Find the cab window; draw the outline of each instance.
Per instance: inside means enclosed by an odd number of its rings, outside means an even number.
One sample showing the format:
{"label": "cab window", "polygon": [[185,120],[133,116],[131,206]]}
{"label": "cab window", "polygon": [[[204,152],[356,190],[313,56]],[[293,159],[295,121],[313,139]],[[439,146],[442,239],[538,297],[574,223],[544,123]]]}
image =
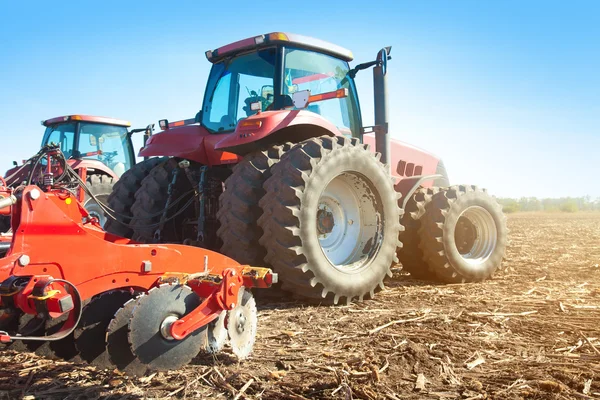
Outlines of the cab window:
{"label": "cab window", "polygon": [[74,133],[76,128],[76,124],[72,123],[63,124],[47,127],[44,135],[44,139],[42,145],[54,144],[59,146],[66,158],[72,157],[73,153],[74,139]]}
{"label": "cab window", "polygon": [[311,95],[321,94],[334,91],[343,88],[347,88],[349,93],[348,97],[317,102],[308,105],[306,109],[319,114],[337,126],[343,134],[357,136],[360,130],[356,105],[356,96],[353,82],[347,75],[349,68],[348,62],[323,54],[303,49],[285,48],[284,80],[282,87],[282,95],[290,97],[284,102],[291,102],[291,96],[294,92],[306,90],[310,90]]}

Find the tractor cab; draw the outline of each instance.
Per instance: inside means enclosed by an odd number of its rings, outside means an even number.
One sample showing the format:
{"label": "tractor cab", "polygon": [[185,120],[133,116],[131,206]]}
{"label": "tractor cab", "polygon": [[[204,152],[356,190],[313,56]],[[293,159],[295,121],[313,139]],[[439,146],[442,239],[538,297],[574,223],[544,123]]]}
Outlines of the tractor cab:
{"label": "tractor cab", "polygon": [[313,100],[301,108],[318,114],[338,128],[343,135],[359,137],[361,130],[361,118],[356,89],[349,64],[353,57],[351,52],[338,46],[316,39],[294,34],[280,33],[272,33],[239,41],[212,51],[207,51],[206,56],[213,65],[209,76],[202,110],[199,116],[199,122],[212,133],[233,131],[241,120],[261,112],[296,108],[294,98],[296,93],[308,93],[307,99]]}
{"label": "tractor cab", "polygon": [[53,143],[59,145],[62,151],[68,159],[98,161],[105,165],[118,178],[135,163],[135,157],[129,131],[128,133],[129,122],[110,118],[75,115],[43,120],[42,125],[46,127],[42,142],[42,146]]}

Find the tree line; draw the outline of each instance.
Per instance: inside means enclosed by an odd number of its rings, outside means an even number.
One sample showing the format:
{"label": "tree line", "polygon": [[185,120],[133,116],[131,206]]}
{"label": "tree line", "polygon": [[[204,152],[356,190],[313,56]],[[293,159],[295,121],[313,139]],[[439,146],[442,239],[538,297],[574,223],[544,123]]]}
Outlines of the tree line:
{"label": "tree line", "polygon": [[497,198],[498,202],[502,205],[504,213],[512,213],[522,211],[556,211],[567,212],[590,211],[600,211],[600,197],[595,199],[589,196],[583,197],[575,197],[549,198],[539,199],[535,197],[523,197],[519,199],[507,198]]}

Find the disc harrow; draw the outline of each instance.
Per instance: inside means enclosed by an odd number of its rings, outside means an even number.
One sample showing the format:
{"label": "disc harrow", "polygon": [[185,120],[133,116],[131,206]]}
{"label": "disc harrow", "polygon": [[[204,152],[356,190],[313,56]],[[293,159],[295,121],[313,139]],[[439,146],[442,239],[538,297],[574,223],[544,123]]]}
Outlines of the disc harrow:
{"label": "disc harrow", "polygon": [[[143,375],[149,371],[177,369],[188,363],[200,352],[214,353],[223,350],[229,341],[233,353],[241,359],[247,357],[255,341],[256,329],[256,306],[249,288],[267,288],[278,279],[269,269],[242,265],[221,254],[202,248],[171,244],[142,244],[104,232],[97,220],[86,211],[72,191],[61,187],[28,185],[16,188],[0,199],[0,211],[10,208],[12,232],[2,237],[3,248],[9,247],[0,257],[0,341],[18,351],[25,347],[47,357],[56,357],[87,362],[100,368],[117,368],[130,375]],[[48,149],[46,174],[52,174],[56,167],[55,158],[61,155],[59,149]]]}

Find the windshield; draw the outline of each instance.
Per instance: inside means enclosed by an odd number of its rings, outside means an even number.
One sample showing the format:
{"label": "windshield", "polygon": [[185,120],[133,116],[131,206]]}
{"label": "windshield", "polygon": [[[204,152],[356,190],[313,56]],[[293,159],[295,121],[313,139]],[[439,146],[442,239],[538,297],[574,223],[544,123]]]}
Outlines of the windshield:
{"label": "windshield", "polygon": [[130,143],[126,127],[91,123],[81,123],[80,127],[79,142],[79,157],[85,159],[92,159],[100,161],[106,165],[119,176],[131,167],[131,163]]}
{"label": "windshield", "polygon": [[331,56],[316,52],[302,49],[286,48],[285,52],[283,95],[291,98],[291,94],[298,91],[310,90],[311,95],[315,95],[334,91],[343,88],[348,89],[349,97],[326,100],[307,105],[307,110],[317,113],[338,127],[342,133],[350,135],[359,136],[360,120],[358,109],[358,103],[353,80],[347,76],[350,68],[347,62]]}
{"label": "windshield", "polygon": [[127,129],[126,127],[102,124],[81,122],[79,128],[79,140],[75,144],[76,123],[71,123],[52,126],[47,128],[44,137],[43,145],[52,143],[58,144],[67,158],[86,159],[98,160],[104,164],[114,172],[119,177],[132,166],[132,156],[130,142]]}
{"label": "windshield", "polygon": [[262,112],[271,109],[274,98],[273,78],[275,74],[276,48],[269,48],[230,59],[214,65],[211,71],[207,87],[202,116],[202,124],[212,132],[233,131],[238,121],[256,113],[258,111],[252,111],[250,105],[260,101]]}

